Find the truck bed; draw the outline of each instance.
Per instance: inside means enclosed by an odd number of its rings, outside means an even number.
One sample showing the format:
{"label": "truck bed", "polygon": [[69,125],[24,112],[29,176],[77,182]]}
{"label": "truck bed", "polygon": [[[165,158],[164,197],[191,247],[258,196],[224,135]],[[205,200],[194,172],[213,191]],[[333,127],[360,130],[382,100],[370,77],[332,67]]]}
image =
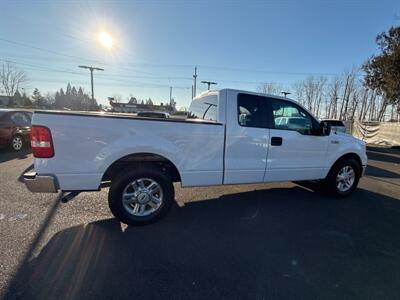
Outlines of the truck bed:
{"label": "truck bed", "polygon": [[55,155],[51,158],[34,158],[35,171],[39,174],[54,174],[57,178],[61,190],[97,190],[108,167],[121,158],[129,155],[151,153],[156,154],[170,161],[179,169],[180,173],[182,186],[207,185],[223,184],[224,125],[220,123],[191,119],[168,119],[137,117],[130,114],[52,111],[36,111],[33,116],[32,125],[46,126],[51,129]]}

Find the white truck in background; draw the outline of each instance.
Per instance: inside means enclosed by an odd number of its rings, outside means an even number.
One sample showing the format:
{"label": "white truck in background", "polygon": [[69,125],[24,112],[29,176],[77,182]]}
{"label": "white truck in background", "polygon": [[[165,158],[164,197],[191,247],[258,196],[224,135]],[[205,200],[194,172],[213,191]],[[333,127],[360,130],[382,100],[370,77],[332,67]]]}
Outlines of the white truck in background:
{"label": "white truck in background", "polygon": [[33,116],[31,143],[34,160],[34,172],[25,173],[24,179],[27,187],[33,192],[71,192],[64,197],[68,200],[81,191],[99,191],[104,183],[109,183],[109,207],[116,218],[127,224],[140,224],[153,222],[166,213],[174,200],[174,182],[180,182],[183,187],[286,181],[319,180],[336,196],[344,197],[352,193],[364,171],[367,163],[365,143],[347,134],[331,132],[328,122],[320,122],[303,107],[296,102],[287,98],[230,89],[209,91],[192,100],[188,119],[162,118],[146,118],[120,114],[36,111]]}

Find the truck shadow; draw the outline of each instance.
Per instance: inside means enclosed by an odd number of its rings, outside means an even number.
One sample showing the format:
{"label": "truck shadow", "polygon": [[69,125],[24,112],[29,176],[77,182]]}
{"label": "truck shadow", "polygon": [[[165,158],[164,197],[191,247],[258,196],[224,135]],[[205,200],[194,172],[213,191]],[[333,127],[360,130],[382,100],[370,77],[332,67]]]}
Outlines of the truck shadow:
{"label": "truck shadow", "polygon": [[400,295],[400,238],[400,201],[359,188],[350,198],[343,200],[328,199],[308,189],[297,186],[289,189],[278,188],[225,195],[217,199],[186,203],[183,207],[176,206],[166,218],[152,225],[140,227],[125,227],[113,219],[109,219],[72,227],[55,234],[34,259],[26,261],[20,266],[5,298],[40,299],[216,299],[308,299],[379,298],[398,299]]}

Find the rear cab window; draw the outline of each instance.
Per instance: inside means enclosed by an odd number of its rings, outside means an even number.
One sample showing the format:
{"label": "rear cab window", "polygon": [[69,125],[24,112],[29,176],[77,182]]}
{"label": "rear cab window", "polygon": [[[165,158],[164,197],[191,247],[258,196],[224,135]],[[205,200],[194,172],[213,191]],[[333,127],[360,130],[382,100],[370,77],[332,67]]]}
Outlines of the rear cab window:
{"label": "rear cab window", "polygon": [[216,95],[209,95],[196,99],[194,99],[191,104],[189,108],[188,118],[193,119],[200,119],[208,121],[212,121],[217,122],[218,116],[218,96]]}
{"label": "rear cab window", "polygon": [[237,99],[237,106],[238,122],[240,126],[245,127],[268,128],[267,105],[268,98],[262,96],[240,93]]}

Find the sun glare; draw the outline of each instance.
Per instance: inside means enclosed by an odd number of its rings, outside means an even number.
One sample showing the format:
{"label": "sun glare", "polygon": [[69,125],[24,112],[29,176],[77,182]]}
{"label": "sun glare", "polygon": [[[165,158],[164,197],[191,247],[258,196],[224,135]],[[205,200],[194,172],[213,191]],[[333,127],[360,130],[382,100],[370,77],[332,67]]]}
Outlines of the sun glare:
{"label": "sun glare", "polygon": [[107,32],[103,31],[99,33],[98,40],[102,46],[109,49],[113,47],[113,39],[111,35]]}

